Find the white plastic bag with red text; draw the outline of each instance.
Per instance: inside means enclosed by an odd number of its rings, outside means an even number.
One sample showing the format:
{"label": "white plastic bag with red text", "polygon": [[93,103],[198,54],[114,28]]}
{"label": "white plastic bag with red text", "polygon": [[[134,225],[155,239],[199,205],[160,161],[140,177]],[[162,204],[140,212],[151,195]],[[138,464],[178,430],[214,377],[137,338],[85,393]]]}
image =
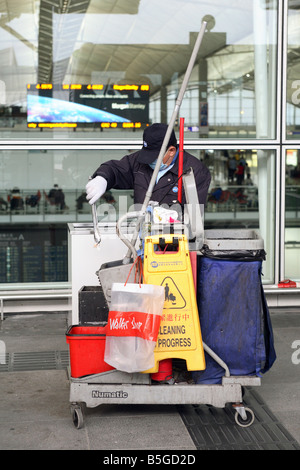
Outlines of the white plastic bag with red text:
{"label": "white plastic bag with red text", "polygon": [[154,351],[157,339],[164,303],[164,290],[163,286],[129,283],[130,284],[117,283],[113,283],[111,293],[111,301],[106,336],[105,354],[104,361],[119,370],[130,373],[146,371],[154,366]]}

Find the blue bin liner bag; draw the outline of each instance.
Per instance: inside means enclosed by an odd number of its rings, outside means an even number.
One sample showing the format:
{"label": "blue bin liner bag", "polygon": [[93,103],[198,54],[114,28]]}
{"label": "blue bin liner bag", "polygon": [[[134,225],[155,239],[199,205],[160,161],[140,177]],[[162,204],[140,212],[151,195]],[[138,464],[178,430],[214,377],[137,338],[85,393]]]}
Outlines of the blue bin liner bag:
{"label": "blue bin liner bag", "polygon": [[[270,369],[276,358],[270,317],[261,281],[262,260],[252,261],[221,260],[198,256],[197,271],[197,299],[201,330],[203,341],[227,364],[231,375],[261,375]],[[220,384],[225,370],[205,352],[206,370],[192,372],[193,381],[198,384]]]}

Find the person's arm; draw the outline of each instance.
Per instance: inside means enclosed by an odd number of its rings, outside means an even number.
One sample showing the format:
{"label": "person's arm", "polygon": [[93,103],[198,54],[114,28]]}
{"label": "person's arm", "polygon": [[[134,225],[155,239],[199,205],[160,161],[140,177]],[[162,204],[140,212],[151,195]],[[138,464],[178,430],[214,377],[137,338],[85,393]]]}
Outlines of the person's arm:
{"label": "person's arm", "polygon": [[101,176],[107,181],[107,189],[133,189],[133,167],[134,159],[133,154],[130,155],[125,156],[120,160],[111,160],[104,163],[96,170],[92,177]]}
{"label": "person's arm", "polygon": [[112,188],[119,189],[133,189],[133,166],[134,158],[132,154],[122,158],[121,160],[111,160],[102,164],[94,173],[91,180],[87,183],[86,187],[87,199],[92,206],[106,191]]}

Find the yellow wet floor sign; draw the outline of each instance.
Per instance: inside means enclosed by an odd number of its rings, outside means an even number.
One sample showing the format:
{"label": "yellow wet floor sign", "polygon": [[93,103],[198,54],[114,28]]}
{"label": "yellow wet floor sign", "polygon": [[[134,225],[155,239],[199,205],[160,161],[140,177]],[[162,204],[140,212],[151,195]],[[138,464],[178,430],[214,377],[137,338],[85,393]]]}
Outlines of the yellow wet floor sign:
{"label": "yellow wet floor sign", "polygon": [[154,373],[158,371],[159,361],[170,358],[186,359],[187,370],[205,370],[205,363],[204,354],[194,283],[187,239],[184,235],[171,235],[158,235],[146,237],[144,247],[144,282],[148,284],[162,285],[165,289],[165,299],[163,313],[158,338],[154,352],[155,364],[152,369],[145,372]]}

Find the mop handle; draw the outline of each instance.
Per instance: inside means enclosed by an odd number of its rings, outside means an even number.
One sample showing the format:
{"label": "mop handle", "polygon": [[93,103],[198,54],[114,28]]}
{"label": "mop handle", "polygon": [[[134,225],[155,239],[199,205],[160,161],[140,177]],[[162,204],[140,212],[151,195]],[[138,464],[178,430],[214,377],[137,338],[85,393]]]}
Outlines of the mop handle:
{"label": "mop handle", "polygon": [[[208,22],[203,21],[194,46],[185,74],[175,105],[160,151],[155,168],[154,169],[145,197],[135,228],[131,243],[134,247],[137,240],[140,226],[143,219],[150,200],[159,170],[162,161],[166,151],[168,142],[169,142],[175,123],[183,98],[187,86],[189,81],[190,77],[205,31]],[[123,261],[123,264],[129,264],[131,254],[131,250],[129,249],[127,254]]]}

